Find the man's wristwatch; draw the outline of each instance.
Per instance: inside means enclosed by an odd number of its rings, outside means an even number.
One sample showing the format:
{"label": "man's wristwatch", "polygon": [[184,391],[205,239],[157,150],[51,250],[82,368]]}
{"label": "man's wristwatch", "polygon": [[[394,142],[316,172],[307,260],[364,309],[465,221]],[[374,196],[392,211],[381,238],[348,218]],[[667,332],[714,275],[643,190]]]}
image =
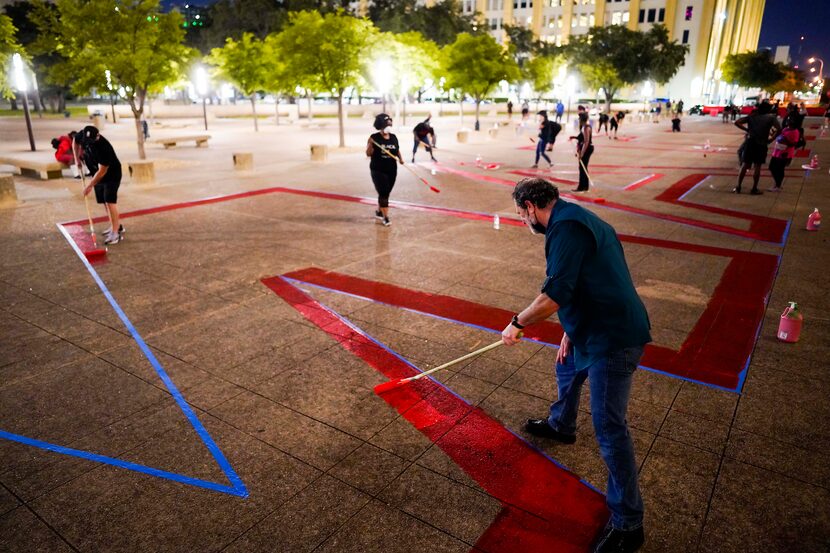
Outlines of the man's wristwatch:
{"label": "man's wristwatch", "polygon": [[520,324],[518,320],[518,314],[514,315],[511,321],[511,325],[512,325],[518,329],[521,330],[525,328],[525,326]]}

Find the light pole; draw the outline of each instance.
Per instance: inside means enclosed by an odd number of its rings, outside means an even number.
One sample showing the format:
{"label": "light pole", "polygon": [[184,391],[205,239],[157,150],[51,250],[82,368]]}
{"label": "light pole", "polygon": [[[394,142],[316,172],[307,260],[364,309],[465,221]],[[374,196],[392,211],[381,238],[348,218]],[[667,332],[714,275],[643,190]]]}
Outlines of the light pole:
{"label": "light pole", "polygon": [[392,83],[392,67],[391,62],[387,59],[382,59],[377,61],[374,70],[374,75],[377,87],[382,96],[382,112],[386,113],[386,94],[390,88]]}
{"label": "light pole", "polygon": [[570,122],[571,108],[571,104],[572,98],[575,93],[576,89],[576,82],[575,77],[571,75],[567,77],[566,84],[566,91],[568,98],[568,112],[566,118],[566,124]]}
{"label": "light pole", "polygon": [[198,94],[202,97],[204,125],[206,131],[208,130],[208,126],[206,110],[206,96],[208,92],[208,80],[206,71],[204,67],[200,66],[196,68],[196,87]]}
{"label": "light pole", "polygon": [[647,109],[647,104],[648,100],[653,92],[653,89],[650,81],[646,81],[643,86],[644,106],[644,113]]}
{"label": "light pole", "polygon": [[823,80],[823,60],[820,58],[814,57],[810,57],[807,61],[812,64],[818,61],[820,65],[819,70],[819,78],[822,82]]}
{"label": "light pole", "polygon": [[23,61],[19,53],[13,54],[13,63],[16,89],[21,93],[24,109],[24,114],[27,127],[29,143],[32,151],[36,151],[32,128],[27,96],[27,82],[24,73]]}
{"label": "light pole", "polygon": [[113,88],[111,78],[111,73],[109,69],[105,70],[105,74],[107,85],[109,92],[111,106],[112,120],[112,124],[116,123],[116,117],[114,109],[114,103]]}

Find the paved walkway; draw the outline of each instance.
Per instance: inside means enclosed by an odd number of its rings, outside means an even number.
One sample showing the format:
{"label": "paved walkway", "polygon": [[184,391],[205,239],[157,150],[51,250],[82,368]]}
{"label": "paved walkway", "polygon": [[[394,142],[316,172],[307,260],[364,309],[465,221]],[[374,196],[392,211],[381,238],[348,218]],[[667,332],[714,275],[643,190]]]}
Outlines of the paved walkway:
{"label": "paved walkway", "polygon": [[[474,135],[468,144],[456,143],[454,118],[437,118],[439,164],[427,164],[423,151],[415,170],[441,192],[437,194],[402,169],[392,199],[389,229],[373,223],[373,190],[362,150],[370,122],[349,120],[346,150],[337,150],[334,119],[319,119],[314,127],[263,122],[257,135],[249,119],[211,121],[209,148],[147,146],[156,165],[157,185],[134,185],[125,177],[118,202],[125,214],[126,241],[111,247],[103,263],[87,265],[79,181],[16,178],[19,206],[0,210],[0,551],[583,551],[606,519],[605,476],[584,400],[579,437],[574,446],[548,444],[523,433],[525,418],[544,415],[554,392],[551,364],[561,331],[555,319],[528,332],[529,341],[513,349],[498,349],[411,387],[380,397],[374,385],[431,368],[499,339],[497,331],[535,296],[544,274],[543,244],[516,221],[508,186],[533,171],[528,136],[503,126],[496,140]],[[830,145],[808,119],[808,147],[826,167],[805,178],[798,158],[780,194],[735,195],[736,151],[741,135],[717,118],[686,117],[682,134],[667,133],[670,125],[626,122],[619,140],[598,136],[592,161],[594,188],[586,195],[567,195],[578,177],[565,130],[554,151],[555,168],[538,172],[556,182],[567,197],[593,210],[618,229],[640,295],[651,313],[654,340],[636,374],[629,414],[646,506],[646,552],[825,551],[830,542],[827,229],[816,234],[802,230],[814,206],[830,211]],[[799,301],[807,321],[799,344],[784,344],[774,338],[781,311],[788,301]],[[129,121],[103,129],[123,160],[136,159],[133,127]],[[49,139],[83,121],[34,120],[44,160],[50,157]],[[4,153],[27,148],[22,121],[0,119]],[[201,133],[201,121],[168,120],[152,129],[153,137]],[[308,162],[308,145],[330,143],[328,163]],[[232,153],[254,153],[254,170],[235,172]],[[410,133],[399,133],[404,153],[410,150]]]}

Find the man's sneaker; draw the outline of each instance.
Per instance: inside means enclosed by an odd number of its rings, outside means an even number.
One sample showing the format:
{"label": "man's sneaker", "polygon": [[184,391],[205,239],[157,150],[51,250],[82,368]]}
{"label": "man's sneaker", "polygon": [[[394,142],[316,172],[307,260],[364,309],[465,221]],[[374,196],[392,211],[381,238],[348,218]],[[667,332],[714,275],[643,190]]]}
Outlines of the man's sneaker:
{"label": "man's sneaker", "polygon": [[384,217],[382,221],[382,224],[387,227],[391,225],[391,222],[388,217]]}
{"label": "man's sneaker", "polygon": [[381,211],[380,210],[376,210],[375,213],[375,217],[378,222],[383,222],[384,217]]}
{"label": "man's sneaker", "polygon": [[577,440],[575,435],[566,434],[552,428],[546,419],[528,419],[525,424],[525,428],[527,432],[535,436],[553,439],[565,444],[572,444]]}
{"label": "man's sneaker", "polygon": [[[106,230],[102,232],[101,231],[101,235],[106,237],[107,236],[112,233],[112,229],[111,227]],[[124,226],[120,224],[119,227],[119,234],[124,234],[125,232]]]}
{"label": "man's sneaker", "polygon": [[113,232],[106,236],[104,243],[108,245],[112,244],[116,244],[122,241],[123,237],[121,233],[115,233]]}
{"label": "man's sneaker", "polygon": [[538,168],[538,164],[534,164],[530,167],[533,169],[534,169]]}
{"label": "man's sneaker", "polygon": [[644,542],[644,534],[642,526],[635,530],[626,531],[613,528],[609,524],[605,529],[599,540],[592,551],[595,553],[632,553],[640,549]]}
{"label": "man's sneaker", "polygon": [[413,163],[414,165],[415,161],[415,157],[413,157],[411,163]]}

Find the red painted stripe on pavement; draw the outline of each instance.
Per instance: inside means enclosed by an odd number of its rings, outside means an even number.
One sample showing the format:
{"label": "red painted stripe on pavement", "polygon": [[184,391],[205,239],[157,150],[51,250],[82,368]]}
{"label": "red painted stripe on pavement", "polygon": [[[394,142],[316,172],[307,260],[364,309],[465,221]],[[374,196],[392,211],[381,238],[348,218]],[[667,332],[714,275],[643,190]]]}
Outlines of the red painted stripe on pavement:
{"label": "red painted stripe on pavement", "polygon": [[[553,462],[519,438],[478,407],[472,406],[435,381],[425,378],[381,395],[384,400],[445,453],[489,494],[503,503],[502,511],[477,541],[476,547],[486,552],[545,551],[577,552],[586,550],[607,521],[608,515],[603,496],[580,481],[579,477]],[[263,279],[263,283],[348,350],[391,379],[418,374],[415,369],[371,340],[367,336],[281,277]]]}

